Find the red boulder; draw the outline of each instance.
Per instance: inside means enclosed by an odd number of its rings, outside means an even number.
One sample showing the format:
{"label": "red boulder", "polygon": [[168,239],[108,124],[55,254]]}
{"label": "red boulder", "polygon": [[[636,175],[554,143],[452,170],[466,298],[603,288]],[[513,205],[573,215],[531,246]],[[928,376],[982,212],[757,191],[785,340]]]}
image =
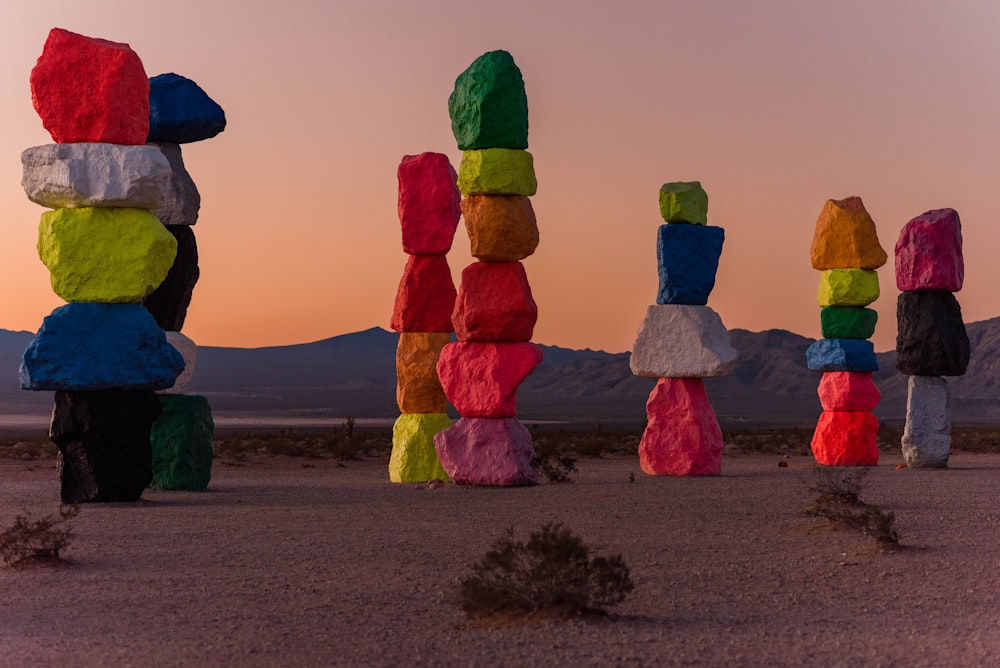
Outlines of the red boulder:
{"label": "red boulder", "polygon": [[708,398],[702,378],[661,378],[652,391],[647,402],[648,423],[639,446],[640,465],[643,471],[650,475],[664,476],[717,475],[721,473],[723,438],[713,409]]}
{"label": "red boulder", "polygon": [[873,466],[878,463],[879,455],[877,440],[879,422],[875,415],[869,412],[824,411],[820,416],[812,441],[811,446],[816,462],[821,465],[842,466]]}
{"label": "red boulder", "polygon": [[516,416],[516,389],[542,360],[543,354],[539,347],[530,343],[499,343],[459,342],[447,344],[442,350],[437,367],[439,379],[450,402],[463,417],[480,417],[501,418]]}
{"label": "red boulder", "polygon": [[398,212],[402,230],[402,241],[404,252],[413,255],[444,255],[450,250],[456,229],[461,216],[461,195],[457,185],[457,175],[446,156],[439,153],[426,152],[415,156],[404,156],[397,170],[398,184]]}
{"label": "red boulder", "polygon": [[521,342],[530,340],[537,320],[537,310],[523,265],[519,262],[475,262],[464,269],[452,318],[455,331],[460,341],[490,341]]}
{"label": "red boulder", "polygon": [[390,326],[394,330],[400,332],[423,332],[428,333],[452,331],[451,314],[455,304],[456,292],[448,263],[444,256],[420,256],[414,255],[409,258],[399,285]]}
{"label": "red boulder", "polygon": [[860,372],[839,371],[824,373],[818,387],[818,393],[824,411],[871,412],[876,408],[881,398],[880,392],[873,379],[873,374],[869,372]]}

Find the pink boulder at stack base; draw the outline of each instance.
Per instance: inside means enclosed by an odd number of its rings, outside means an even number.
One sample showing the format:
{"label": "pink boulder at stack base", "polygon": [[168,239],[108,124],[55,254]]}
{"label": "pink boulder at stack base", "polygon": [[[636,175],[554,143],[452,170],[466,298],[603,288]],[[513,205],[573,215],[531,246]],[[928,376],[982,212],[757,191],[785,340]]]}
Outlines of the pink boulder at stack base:
{"label": "pink boulder at stack base", "polygon": [[640,467],[646,474],[661,476],[717,475],[721,473],[723,441],[722,434],[702,380],[698,378],[661,378],[651,393],[647,402],[648,423],[639,446]]}
{"label": "pink boulder at stack base", "polygon": [[871,372],[858,372],[838,371],[824,373],[820,381],[818,391],[819,398],[824,411],[865,412],[871,412],[876,408],[881,398],[880,391],[875,383]]}
{"label": "pink boulder at stack base", "polygon": [[450,250],[461,215],[461,195],[457,185],[457,175],[446,155],[427,152],[412,156],[404,156],[397,170],[398,184],[398,213],[402,229],[402,249],[409,255],[444,255]]}
{"label": "pink boulder at stack base", "polygon": [[442,255],[437,256],[421,255],[411,255],[407,263],[397,291],[390,327],[396,332],[416,332],[435,333],[452,331],[451,316],[457,294],[446,258]]}
{"label": "pink boulder at stack base", "polygon": [[960,219],[956,211],[947,208],[927,212],[911,220],[903,227],[895,247],[895,267],[897,288],[901,291],[932,290],[956,292],[962,290],[964,279],[964,265]]}
{"label": "pink boulder at stack base", "polygon": [[475,262],[464,269],[452,318],[454,328],[459,341],[500,342],[522,342],[530,340],[537,320],[537,310],[523,265],[519,262]]}
{"label": "pink boulder at stack base", "polygon": [[145,144],[149,131],[149,81],[138,55],[126,44],[82,36],[59,28],[52,28],[30,77],[33,104],[43,123],[56,143],[92,142],[133,145]]}
{"label": "pink boulder at stack base", "polygon": [[437,366],[438,375],[447,396],[458,412],[464,417],[485,417],[494,418],[513,417],[516,413],[516,389],[542,360],[543,354],[539,347],[531,343],[453,342],[443,348]]}
{"label": "pink boulder at stack base", "polygon": [[500,486],[529,485],[536,483],[537,473],[531,463],[534,453],[530,433],[519,421],[512,417],[501,419],[474,417],[463,417],[451,427],[434,435],[434,442],[439,461],[447,474],[456,484],[466,484]]}
{"label": "pink boulder at stack base", "polygon": [[840,466],[873,466],[878,463],[879,455],[877,440],[879,421],[873,413],[865,412],[824,411],[820,416],[813,437],[811,446],[816,462],[821,465]]}

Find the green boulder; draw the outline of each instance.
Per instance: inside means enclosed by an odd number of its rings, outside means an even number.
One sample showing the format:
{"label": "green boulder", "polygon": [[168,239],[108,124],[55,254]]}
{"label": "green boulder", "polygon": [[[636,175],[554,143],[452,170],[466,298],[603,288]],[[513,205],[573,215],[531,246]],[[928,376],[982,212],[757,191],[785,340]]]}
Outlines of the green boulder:
{"label": "green boulder", "polygon": [[668,223],[686,223],[702,225],[707,225],[707,218],[708,196],[698,181],[693,182],[679,182],[667,183],[661,186],[659,193],[659,204],[662,217]]}
{"label": "green boulder", "polygon": [[486,53],[478,58],[457,78],[454,90],[449,98],[449,110],[454,135],[461,150],[492,148],[524,149],[528,147],[528,116],[527,99],[521,72],[508,52],[499,50]]}
{"label": "green boulder", "polygon": [[874,333],[878,315],[875,310],[862,307],[838,306],[829,306],[821,309],[821,328],[823,338],[869,339]]}
{"label": "green boulder", "polygon": [[512,195],[533,196],[537,190],[537,182],[533,167],[533,156],[528,152],[523,150],[493,148],[489,149],[464,151],[458,175],[458,185],[463,196],[478,195]]}
{"label": "green boulder", "polygon": [[153,460],[153,479],[150,487],[156,489],[179,490],[204,490],[209,484],[214,453],[213,443],[214,425],[208,400],[204,396],[175,394],[171,395],[159,395],[162,412],[153,425],[150,436]]}
{"label": "green boulder", "polygon": [[425,482],[436,479],[447,481],[448,477],[438,459],[433,440],[434,435],[451,426],[451,421],[446,414],[434,413],[404,413],[396,421],[393,428],[393,442],[389,465],[389,477],[392,482]]}

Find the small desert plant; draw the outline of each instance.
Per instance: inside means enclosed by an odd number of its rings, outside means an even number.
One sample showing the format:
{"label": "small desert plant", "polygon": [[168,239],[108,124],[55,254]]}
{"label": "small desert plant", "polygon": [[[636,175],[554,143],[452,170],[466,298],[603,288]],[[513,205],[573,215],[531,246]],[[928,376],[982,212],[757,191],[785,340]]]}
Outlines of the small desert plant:
{"label": "small desert plant", "polygon": [[540,474],[546,477],[550,483],[560,483],[573,482],[572,475],[578,472],[576,465],[576,459],[569,455],[557,453],[537,453],[531,462],[532,466],[538,470]]}
{"label": "small desert plant", "polygon": [[8,566],[16,566],[36,562],[58,562],[62,560],[62,551],[69,545],[72,535],[71,527],[55,528],[78,515],[79,508],[76,504],[60,507],[59,512],[34,521],[25,516],[17,516],[13,525],[0,534],[0,556]]}
{"label": "small desert plant", "polygon": [[824,518],[844,527],[860,530],[882,545],[894,546],[899,544],[899,535],[895,525],[895,514],[876,506],[867,504],[861,500],[860,495],[867,481],[869,472],[868,468],[854,467],[816,466],[812,491],[819,494],[815,501],[805,509],[806,513]]}
{"label": "small desert plant", "polygon": [[559,523],[550,523],[531,533],[526,542],[515,540],[512,527],[505,533],[473,568],[473,575],[462,579],[460,585],[460,600],[463,610],[471,617],[482,617],[504,613],[525,614],[543,611],[569,616],[589,612],[602,612],[604,607],[619,604],[634,587],[628,568],[620,556],[589,558],[590,550],[580,539]]}

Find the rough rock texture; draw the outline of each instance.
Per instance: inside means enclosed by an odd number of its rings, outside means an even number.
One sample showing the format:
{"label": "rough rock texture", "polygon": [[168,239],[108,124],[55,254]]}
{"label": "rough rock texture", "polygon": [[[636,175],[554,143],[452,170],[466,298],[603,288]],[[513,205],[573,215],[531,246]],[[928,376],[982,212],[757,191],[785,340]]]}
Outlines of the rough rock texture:
{"label": "rough rock texture", "polygon": [[453,133],[461,150],[492,148],[524,149],[528,147],[528,114],[527,99],[522,75],[510,53],[500,50],[487,52],[475,60],[457,79],[448,103]]}
{"label": "rough rock texture", "polygon": [[194,374],[197,355],[197,346],[195,342],[183,334],[177,331],[166,331],[165,335],[168,343],[181,354],[184,364],[184,369],[177,377],[174,383],[170,388],[160,391],[161,394],[181,394],[185,392]]}
{"label": "rough rock texture", "polygon": [[942,468],[947,466],[951,446],[950,389],[946,379],[936,376],[908,376],[908,388],[906,422],[902,439],[902,453],[907,466],[914,468]]}
{"label": "rough rock texture", "polygon": [[393,330],[400,332],[452,332],[451,317],[457,294],[446,258],[442,256],[410,256],[399,284],[390,325]]}
{"label": "rough rock texture", "polygon": [[530,341],[538,314],[524,267],[520,262],[475,262],[463,270],[452,319],[458,341],[503,342]]}
{"label": "rough rock texture", "polygon": [[452,422],[445,413],[411,413],[401,415],[396,421],[393,428],[392,449],[388,469],[390,482],[425,482],[436,479],[447,480],[448,476],[440,464],[434,443],[434,435],[451,426]]}
{"label": "rough rock texture", "polygon": [[860,372],[872,372],[878,370],[878,364],[873,345],[871,341],[858,339],[819,339],[807,348],[807,366],[810,370],[828,372],[837,371]]}
{"label": "rough rock texture", "polygon": [[884,265],[887,260],[887,255],[878,240],[875,223],[865,209],[861,197],[850,197],[843,200],[827,200],[817,221],[811,246],[810,255],[813,268],[820,270],[844,268],[856,268],[873,270]]}
{"label": "rough rock texture", "polygon": [[145,308],[137,304],[70,303],[56,309],[44,319],[40,330],[24,352],[19,372],[21,388],[29,390],[90,391],[118,388],[134,390],[157,390],[169,388],[183,369],[183,358],[166,340],[165,335]]}
{"label": "rough rock texture", "polygon": [[531,464],[534,454],[531,436],[527,429],[514,418],[499,419],[471,417],[463,417],[451,427],[434,435],[435,448],[442,466],[447,474],[455,483],[489,486],[513,486],[534,484],[537,480],[537,471]]}
{"label": "rough rock texture", "polygon": [[533,254],[539,242],[539,234],[535,215],[529,198],[521,195],[474,195],[462,199],[461,206],[471,247],[471,254],[478,259],[486,261],[519,261]]}
{"label": "rough rock texture", "polygon": [[872,372],[828,372],[823,374],[818,389],[819,398],[824,411],[870,412],[875,410],[881,399],[881,394],[873,379]]}
{"label": "rough rock texture", "polygon": [[818,292],[818,303],[820,307],[835,306],[850,306],[863,307],[875,301],[880,295],[878,277],[874,270],[853,269],[831,269],[822,271]]}
{"label": "rough rock texture", "polygon": [[639,329],[630,360],[630,367],[634,375],[648,377],[714,377],[728,375],[736,364],[737,352],[730,344],[729,334],[717,313],[707,306],[665,305],[650,305]]}
{"label": "rough rock texture", "polygon": [[699,225],[707,225],[707,218],[708,196],[698,181],[693,182],[681,182],[667,183],[661,186],[659,193],[659,206],[662,217],[668,223],[687,223]]}
{"label": "rough rock texture", "polygon": [[664,476],[717,475],[721,473],[723,441],[721,430],[701,379],[661,378],[652,391],[647,402],[648,423],[639,444],[639,457],[642,470],[649,475]]}
{"label": "rough rock texture", "polygon": [[49,436],[59,449],[59,475],[61,486],[61,501],[65,503],[131,501],[137,500],[152,479],[152,458],[149,432],[160,411],[160,402],[153,392],[112,390],[101,392],[56,392]]}
{"label": "rough rock texture", "polygon": [[40,57],[31,72],[30,81],[33,105],[41,118],[43,125],[56,143],[94,142],[121,144],[144,144],[148,135],[149,123],[149,82],[138,55],[126,44],[82,36],[59,28],[53,28],[49,34]]}
{"label": "rough rock texture", "polygon": [[445,154],[425,152],[415,156],[405,155],[397,169],[398,189],[398,213],[402,231],[402,244],[404,252],[411,255],[444,255],[450,250],[461,215],[461,195],[457,186],[457,175]]}
{"label": "rough rock texture", "polygon": [[397,388],[397,403],[402,413],[447,413],[448,401],[438,377],[437,364],[441,350],[450,340],[450,333],[428,333],[402,332],[399,337],[396,356]]}
{"label": "rough rock texture", "polygon": [[210,482],[214,449],[213,445],[214,423],[209,402],[205,397],[194,395],[169,395],[159,397],[162,412],[153,424],[150,435],[153,474],[150,487],[158,489],[183,490],[205,490]]}
{"label": "rough rock texture", "polygon": [[138,303],[165,279],[176,255],[178,242],[154,216],[145,210],[128,208],[107,209],[87,207],[48,211],[42,215],[37,246],[39,256],[51,273],[52,290],[67,302]]}
{"label": "rough rock texture", "polygon": [[724,240],[724,229],[720,227],[688,224],[666,224],[659,227],[657,239],[657,251],[659,278],[657,304],[705,305],[715,284],[716,274]]}
{"label": "rough rock texture", "polygon": [[821,309],[821,323],[822,337],[831,339],[838,338],[868,339],[873,335],[879,314],[874,310],[862,307],[840,306],[829,306]]}
{"label": "rough rock texture", "polygon": [[223,109],[194,81],[173,73],[165,73],[149,79],[149,123],[148,142],[167,142],[177,144],[188,143],[213,138],[226,128],[226,117]]}
{"label": "rough rock texture", "polygon": [[542,349],[532,343],[504,343],[452,342],[442,348],[437,368],[439,377],[446,394],[462,417],[487,417],[492,418],[513,417],[516,413],[516,389],[540,362],[543,357]]}
{"label": "rough rock texture", "polygon": [[537,192],[537,182],[534,171],[532,155],[524,150],[497,148],[465,151],[461,160],[458,178],[458,187],[464,196],[486,194],[515,195],[531,196]]}
{"label": "rough rock texture", "polygon": [[820,416],[812,439],[811,446],[816,462],[821,465],[838,466],[872,466],[877,465],[879,457],[877,438],[880,422],[874,414],[867,412],[846,412],[824,411]]}
{"label": "rough rock texture", "polygon": [[192,297],[194,288],[200,276],[197,245],[193,230],[188,226],[172,226],[165,228],[177,240],[177,254],[165,278],[155,290],[144,298],[142,303],[153,316],[161,328],[167,331],[180,331],[183,327]]}
{"label": "rough rock texture", "polygon": [[97,143],[75,143],[71,144],[51,144],[29,148],[22,152],[22,185],[30,201],[49,208],[78,207],[132,207],[142,209],[155,209],[164,205],[172,168],[164,155],[156,146]]}
{"label": "rough rock texture", "polygon": [[900,293],[897,299],[897,311],[896,368],[903,374],[914,376],[959,376],[965,374],[970,358],[970,343],[962,318],[960,305],[952,293],[936,291],[914,291]]}
{"label": "rough rock texture", "polygon": [[952,209],[941,209],[926,212],[912,219],[903,227],[895,247],[895,271],[897,288],[902,291],[925,290],[961,291],[964,280],[964,266],[961,225],[957,212]]}
{"label": "rough rock texture", "polygon": [[163,206],[151,211],[165,226],[194,225],[197,221],[200,208],[200,194],[196,185],[184,166],[181,148],[178,144],[165,143],[155,144],[168,160],[172,170],[168,188],[164,194],[165,200]]}

